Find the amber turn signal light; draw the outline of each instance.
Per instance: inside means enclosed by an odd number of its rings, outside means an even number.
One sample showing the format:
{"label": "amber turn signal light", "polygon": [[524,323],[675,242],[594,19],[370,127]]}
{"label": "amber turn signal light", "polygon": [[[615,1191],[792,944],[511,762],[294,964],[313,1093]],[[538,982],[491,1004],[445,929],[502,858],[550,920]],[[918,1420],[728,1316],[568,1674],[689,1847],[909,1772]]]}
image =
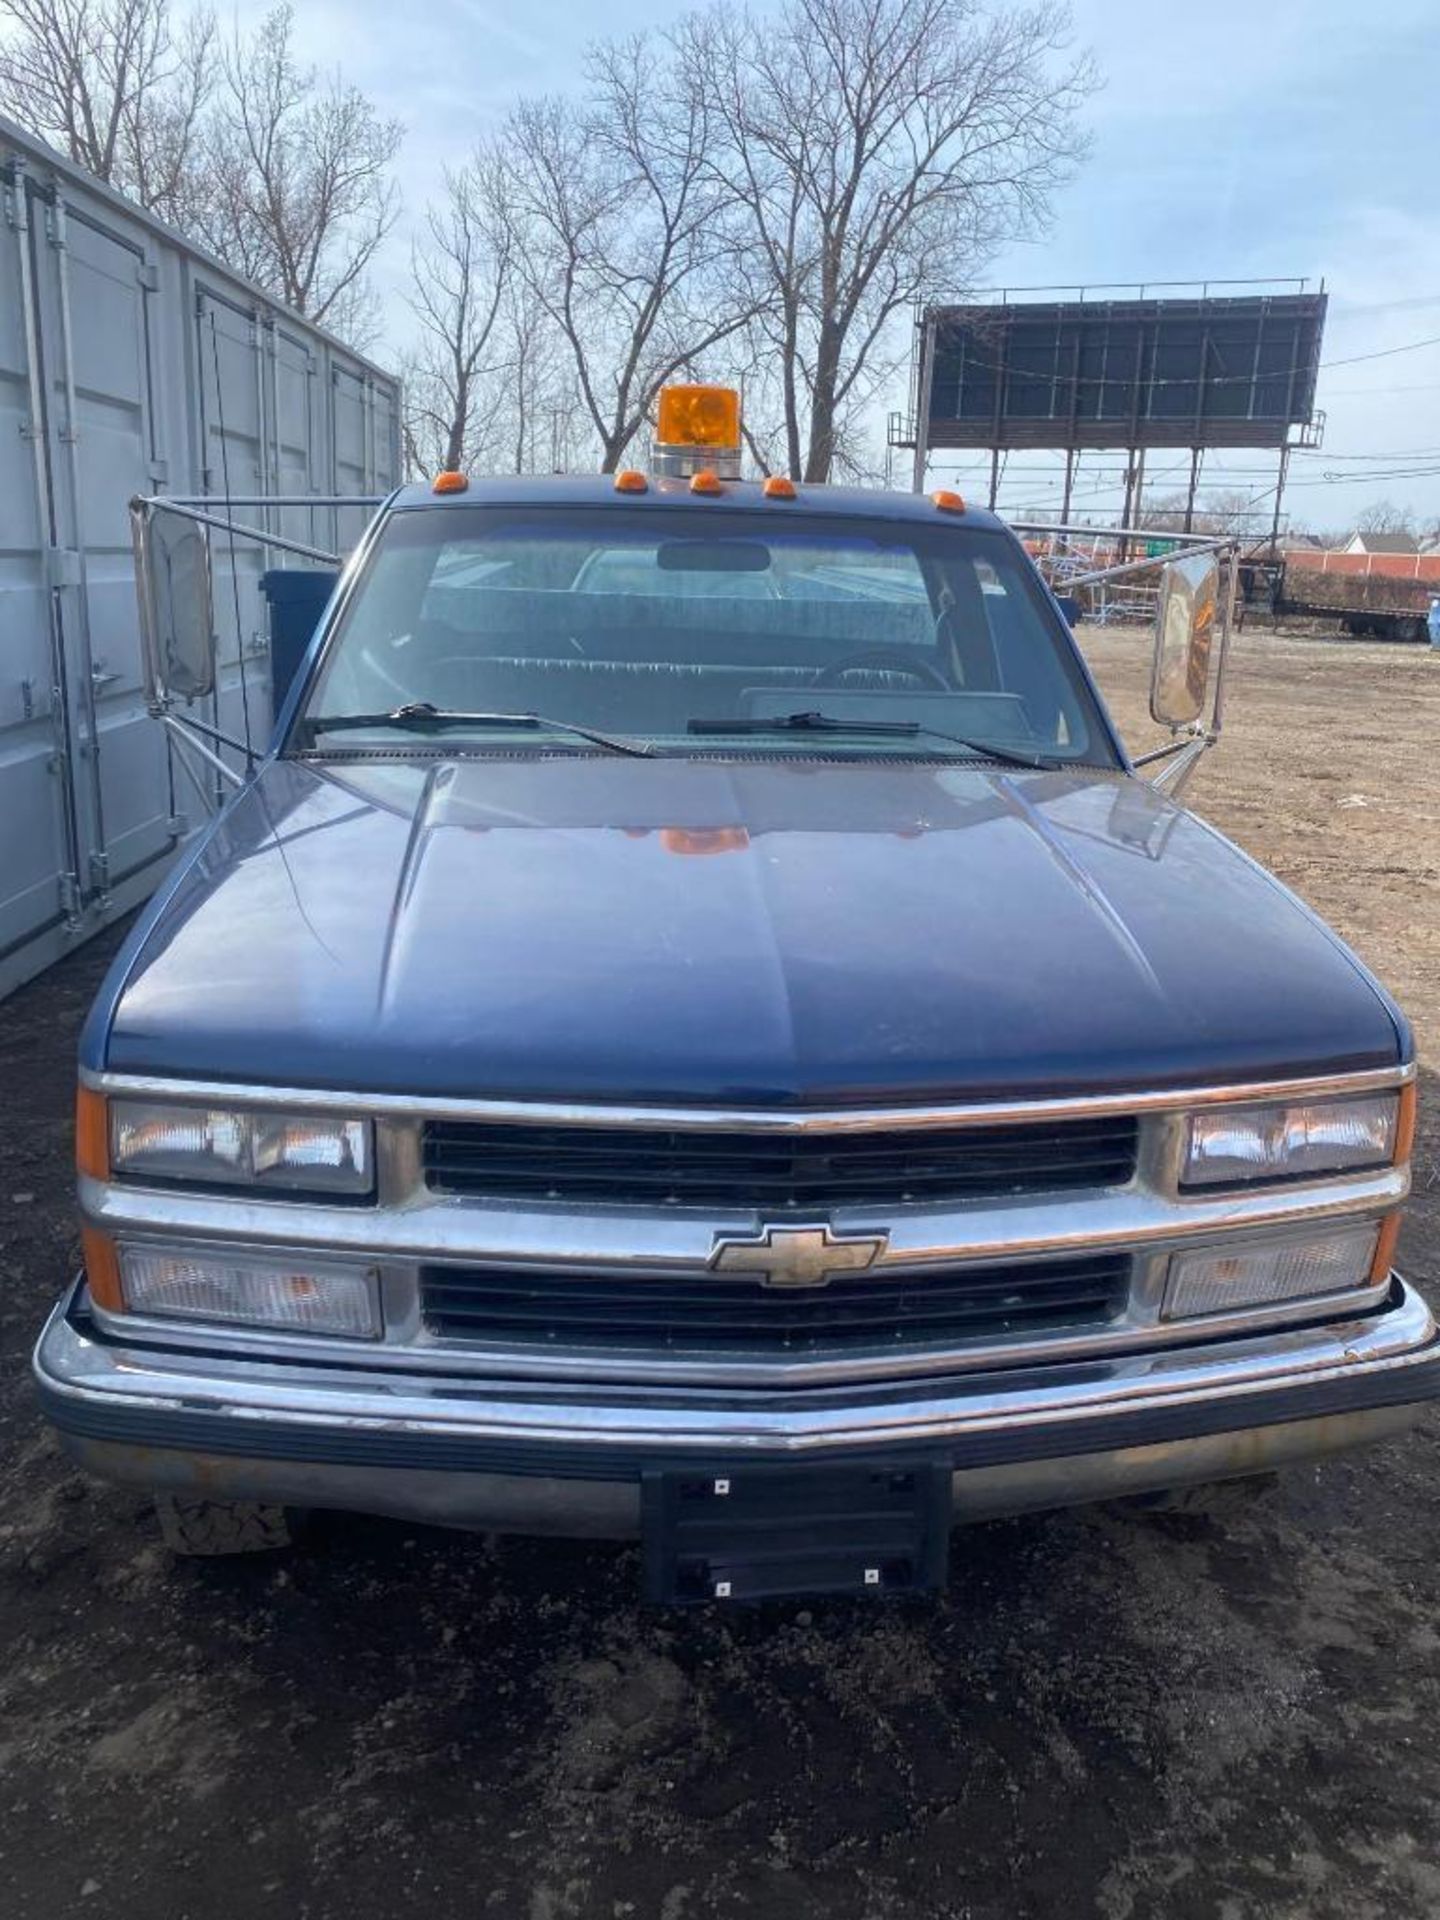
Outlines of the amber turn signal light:
{"label": "amber turn signal light", "polygon": [[109,1170],[108,1114],[104,1095],[82,1085],[77,1091],[76,1106],[76,1165],[79,1173],[100,1180],[107,1178]]}
{"label": "amber turn signal light", "polygon": [[112,1312],[123,1312],[125,1307],[115,1243],[108,1235],[87,1227],[81,1234],[86,1278],[92,1300],[101,1307]]}
{"label": "amber turn signal light", "polygon": [[438,495],[460,493],[467,490],[469,483],[468,476],[456,470],[444,470],[436,475],[432,483],[432,492]]}
{"label": "amber turn signal light", "polygon": [[1409,1160],[1413,1149],[1417,1119],[1418,1092],[1416,1082],[1412,1080],[1400,1088],[1396,1124],[1394,1159],[1397,1164],[1403,1164]]}
{"label": "amber turn signal light", "polygon": [[967,510],[963,496],[956,492],[946,489],[939,489],[932,493],[932,502],[936,508],[946,512],[963,513]]}
{"label": "amber turn signal light", "polygon": [[1398,1211],[1386,1217],[1381,1224],[1370,1274],[1372,1285],[1382,1285],[1389,1277],[1393,1269],[1395,1252],[1402,1216]]}

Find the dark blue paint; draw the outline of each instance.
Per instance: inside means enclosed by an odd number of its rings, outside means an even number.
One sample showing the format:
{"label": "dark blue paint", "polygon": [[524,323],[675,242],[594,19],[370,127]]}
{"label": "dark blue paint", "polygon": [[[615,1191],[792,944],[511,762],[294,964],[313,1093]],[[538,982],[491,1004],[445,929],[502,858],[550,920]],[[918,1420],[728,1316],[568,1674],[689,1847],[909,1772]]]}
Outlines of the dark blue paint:
{"label": "dark blue paint", "polygon": [[260,576],[259,586],[269,605],[270,671],[272,711],[279,711],[316,634],[339,577],[339,568],[281,568],[268,570]]}
{"label": "dark blue paint", "polygon": [[476,506],[534,506],[563,510],[567,507],[613,505],[618,511],[632,511],[639,505],[668,512],[682,510],[710,516],[761,509],[787,519],[808,515],[848,518],[859,516],[883,522],[916,522],[1009,531],[1005,523],[988,510],[970,507],[961,515],[936,508],[930,495],[852,487],[798,485],[796,500],[765,502],[755,482],[727,482],[722,494],[697,497],[684,479],[653,479],[645,495],[616,492],[612,478],[604,475],[529,475],[488,476],[472,480],[465,492],[437,496],[424,484],[401,487],[389,498],[388,510],[454,511]]}
{"label": "dark blue paint", "polygon": [[961,765],[555,756],[316,765],[272,760],[227,811],[132,936],[85,1031],[85,1059],[129,1072],[435,1095],[776,1104],[1036,1096],[1389,1066],[1410,1052],[1404,1023],[1358,962],[1291,894],[1211,830],[1124,772],[1012,773]]}

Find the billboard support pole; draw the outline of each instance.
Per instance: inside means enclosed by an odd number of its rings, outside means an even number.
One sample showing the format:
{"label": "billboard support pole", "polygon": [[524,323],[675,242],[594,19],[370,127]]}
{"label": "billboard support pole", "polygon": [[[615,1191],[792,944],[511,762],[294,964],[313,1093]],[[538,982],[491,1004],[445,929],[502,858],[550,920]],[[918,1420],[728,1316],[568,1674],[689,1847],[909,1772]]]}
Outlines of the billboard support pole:
{"label": "billboard support pole", "polygon": [[1185,511],[1183,531],[1187,533],[1193,531],[1194,512],[1203,450],[1197,445],[1191,449],[1190,477]]}
{"label": "billboard support pole", "polygon": [[1065,476],[1060,517],[1062,525],[1068,525],[1076,460],[1076,450],[1072,447],[1066,450]]}
{"label": "billboard support pole", "polygon": [[[1133,447],[1126,450],[1125,489],[1121,520],[1122,527],[1127,529],[1135,523],[1132,511],[1134,491],[1136,452]],[[1128,535],[1120,541],[1118,558],[1123,562],[1130,558],[1130,547]]]}
{"label": "billboard support pole", "polygon": [[991,511],[995,510],[998,494],[1000,451],[998,445],[991,449],[991,465],[989,489],[988,506]]}
{"label": "billboard support pole", "polygon": [[1278,550],[1278,536],[1281,518],[1283,490],[1287,476],[1289,459],[1291,449],[1288,443],[1280,451],[1279,465],[1270,543],[1272,558]]}
{"label": "billboard support pole", "polygon": [[936,322],[934,316],[928,312],[923,314],[919,322],[919,365],[916,393],[915,445],[911,487],[917,494],[924,491],[928,458],[927,440],[933,380]]}

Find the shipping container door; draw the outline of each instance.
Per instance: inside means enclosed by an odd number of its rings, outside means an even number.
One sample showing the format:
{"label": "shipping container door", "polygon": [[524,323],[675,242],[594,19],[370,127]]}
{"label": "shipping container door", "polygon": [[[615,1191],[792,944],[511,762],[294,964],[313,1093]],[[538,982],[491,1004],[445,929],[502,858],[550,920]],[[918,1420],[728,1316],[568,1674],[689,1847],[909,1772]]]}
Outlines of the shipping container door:
{"label": "shipping container door", "polygon": [[53,461],[63,546],[74,556],[74,632],[68,636],[74,673],[76,808],[85,840],[85,895],[100,894],[170,857],[177,841],[165,734],[146,709],[128,510],[130,497],[153,491],[158,470],[154,446],[149,297],[156,278],[140,242],[78,203],[60,198],[55,207],[54,279],[46,306],[47,333],[57,344],[50,375]]}
{"label": "shipping container door", "polygon": [[[321,491],[316,466],[317,351],[305,338],[278,322],[269,330],[268,347],[271,405],[270,431],[273,461],[273,491],[286,496],[313,494]],[[325,517],[319,509],[281,509],[269,523],[292,537],[314,545],[325,545],[330,537]],[[288,566],[304,564],[294,557],[277,556],[277,564]]]}
{"label": "shipping container door", "polygon": [[[374,495],[388,490],[389,481],[382,477],[377,460],[374,382],[366,374],[332,359],[330,402],[330,446],[331,484],[336,494]],[[355,546],[370,518],[372,509],[346,509],[336,515],[335,541],[342,552]]]}
{"label": "shipping container door", "polygon": [[36,282],[47,248],[44,201],[17,167],[0,184],[6,218],[0,229],[0,566],[0,986],[27,973],[23,955],[33,942],[68,923],[78,925],[80,852],[69,781],[72,750],[66,682],[63,569],[56,552],[45,369]]}
{"label": "shipping container door", "polygon": [[400,440],[399,395],[396,387],[372,381],[371,389],[374,418],[375,472],[377,491],[387,492],[399,483],[399,452]]}
{"label": "shipping container door", "polygon": [[[200,390],[202,491],[212,497],[223,519],[225,495],[250,496],[276,491],[264,344],[258,316],[203,285],[196,294],[195,317]],[[219,661],[217,695],[211,704],[214,724],[231,735],[263,747],[269,733],[270,707],[266,661],[268,642],[267,612],[258,580],[271,564],[282,564],[280,554],[250,540],[216,532],[211,535],[213,599]],[[252,527],[264,525],[264,511],[237,508],[233,518]]]}

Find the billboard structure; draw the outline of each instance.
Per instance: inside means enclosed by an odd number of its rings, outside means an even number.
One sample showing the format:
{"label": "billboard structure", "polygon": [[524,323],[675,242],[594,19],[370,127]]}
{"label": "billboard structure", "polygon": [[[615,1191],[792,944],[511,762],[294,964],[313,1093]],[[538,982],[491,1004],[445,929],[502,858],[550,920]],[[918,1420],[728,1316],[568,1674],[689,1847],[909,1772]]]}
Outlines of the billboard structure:
{"label": "billboard structure", "polygon": [[1214,448],[1276,449],[1283,469],[1292,445],[1319,443],[1315,399],[1327,295],[1298,281],[1282,292],[1212,295],[1207,288],[1178,297],[1094,298],[1086,288],[1063,300],[1016,300],[929,309],[921,318],[914,384],[914,423],[892,423],[891,445],[914,447],[916,490],[923,486],[926,459],[933,450],[984,449],[991,454],[991,505],[998,487],[1001,456],[1012,449],[1055,450],[1067,455],[1063,520],[1067,519],[1077,455],[1088,449],[1127,453],[1126,519],[1139,493],[1146,449],[1190,449],[1189,527],[1203,451]]}

